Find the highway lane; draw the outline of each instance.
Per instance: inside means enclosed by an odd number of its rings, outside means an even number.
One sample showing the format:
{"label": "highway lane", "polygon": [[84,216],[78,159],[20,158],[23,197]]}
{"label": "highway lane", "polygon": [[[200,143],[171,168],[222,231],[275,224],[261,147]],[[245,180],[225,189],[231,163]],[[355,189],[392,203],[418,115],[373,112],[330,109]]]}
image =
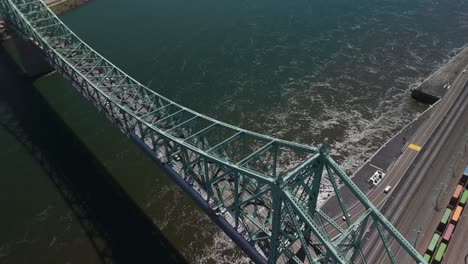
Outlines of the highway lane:
{"label": "highway lane", "polygon": [[[421,181],[424,174],[416,173],[421,171],[416,164],[431,164],[426,160],[435,160],[441,146],[433,147],[438,141],[445,142],[439,138],[447,138],[450,130],[446,120],[459,119],[452,117],[461,112],[458,105],[463,101],[459,98],[468,79],[468,74],[459,74],[446,96],[433,106],[433,110],[429,117],[415,134],[415,135],[402,150],[402,153],[384,179],[367,198],[380,209],[385,208],[384,212],[393,210],[393,214],[398,216],[405,212],[406,207],[405,204],[416,201],[419,205],[426,201],[430,200],[421,195],[415,198],[410,195],[403,195],[406,193],[415,193],[417,187]],[[371,259],[375,258],[381,261],[386,255],[382,247],[374,247],[378,241],[378,234],[373,226],[370,234],[368,234],[363,243],[366,251]],[[366,209],[360,204],[348,210],[354,222]],[[329,225],[326,227],[331,238],[336,237],[340,234],[336,229]],[[397,226],[397,228],[407,239],[408,232],[412,231],[411,228],[406,228]],[[394,186],[393,190],[388,194],[382,192],[387,185]],[[426,207],[416,206],[411,211],[420,214],[422,208]],[[413,148],[409,148],[409,142],[423,149],[420,151]],[[391,240],[391,245],[396,247],[397,255],[404,252],[398,251],[399,248]],[[412,219],[412,214],[408,214],[403,221],[408,221]],[[347,228],[347,223],[343,220],[340,224],[342,228]],[[295,248],[299,250],[300,246],[297,242]],[[335,220],[341,218],[339,215]],[[395,224],[395,220],[390,222]],[[369,263],[379,263],[377,262],[368,262]],[[434,192],[428,192],[429,195]]]}
{"label": "highway lane", "polygon": [[[403,178],[403,177],[411,172],[418,158],[418,154],[422,154],[415,150],[407,148],[408,145],[403,148],[401,156],[396,161],[393,167],[388,171],[386,176],[378,186],[368,196],[369,200],[375,205],[380,208],[394,192],[395,188]],[[434,109],[429,118],[424,123],[409,142],[425,148],[425,145],[431,136],[454,104],[468,78],[468,74],[463,74],[461,73],[454,82],[451,89],[447,92],[446,96],[433,106]],[[362,205],[358,204],[358,205],[348,210],[352,221],[356,220],[366,209]],[[330,226],[327,226],[330,237],[335,237],[339,235],[338,231]],[[389,194],[385,194],[383,191],[387,185],[393,186],[393,190]],[[341,224],[341,228],[348,228],[344,220]],[[342,216],[335,217],[336,220]],[[425,152],[424,148],[421,152]]]}
{"label": "highway lane", "polygon": [[[401,162],[397,162],[394,177],[391,177],[393,181],[397,180],[397,186],[403,175],[407,175],[401,185],[394,189],[393,198],[386,203],[383,211],[387,218],[394,224],[401,224],[396,226],[398,230],[406,237],[411,228],[407,221],[416,220],[414,216],[420,213],[423,207],[419,205],[424,201],[428,201],[425,197],[433,194],[430,192],[422,192],[423,195],[413,196],[418,189],[419,184],[423,179],[433,160],[435,160],[439,150],[452,130],[455,123],[463,111],[462,105],[466,104],[466,89],[463,90],[468,78],[465,74],[460,74],[454,83],[452,88],[439,104],[433,115],[415,136],[411,142],[426,149],[419,159],[415,160],[418,153],[414,150],[410,149],[406,150],[407,154],[403,153]],[[370,239],[366,244],[365,250],[368,256],[371,260],[376,259],[370,263],[378,263],[386,258],[382,247],[376,247],[375,244],[378,240],[378,232],[372,232],[366,236]],[[415,169],[408,173],[401,173],[407,171],[411,164]],[[402,213],[406,213],[403,222],[400,217]],[[432,141],[427,142],[431,135],[433,136]],[[412,203],[412,207],[407,207],[408,203]],[[462,91],[465,92],[461,97],[459,96]],[[423,180],[429,182],[427,178]],[[374,200],[374,203],[380,201]]]}
{"label": "highway lane", "polygon": [[[452,178],[448,163],[449,157],[456,155],[457,144],[459,146],[459,139],[463,137],[464,133],[468,127],[467,122],[459,122],[459,120],[468,120],[467,104],[468,92],[466,88],[457,102],[459,106],[452,117],[446,119],[453,118],[448,126],[443,130],[443,135],[436,149],[431,154],[435,156],[432,162],[422,164],[424,167],[419,176],[425,180],[420,183],[416,187],[423,191],[421,195],[416,195],[411,198],[403,210],[398,208],[395,218],[395,224],[402,234],[407,237],[414,236],[414,230],[416,229],[423,234],[430,233],[436,228],[433,225],[429,233],[428,229],[430,222],[435,213],[434,210],[435,206],[433,197],[439,192],[435,189],[441,189],[443,185],[448,183]],[[407,263],[405,256],[401,255],[399,249],[396,249],[397,259],[401,259],[401,263]],[[439,207],[445,207],[440,204]]]}
{"label": "highway lane", "polygon": [[[446,96],[433,106],[434,110],[409,142],[423,148],[421,151],[409,148],[408,145],[404,146],[401,156],[399,157],[392,168],[387,172],[387,176],[383,180],[367,198],[381,210],[390,198],[393,205],[385,207],[386,211],[390,210],[397,210],[395,214],[400,215],[405,208],[404,204],[414,200],[410,196],[402,195],[402,193],[414,193],[418,182],[422,181],[421,176],[411,176],[415,168],[418,163],[424,164],[423,160],[434,160],[436,151],[431,151],[431,143],[438,141],[433,138],[440,138],[443,131],[446,138],[448,133],[446,128],[448,124],[443,124],[447,116],[452,116],[458,112],[460,112],[455,103],[459,97],[468,79],[468,74],[460,74],[453,84],[452,88],[448,91]],[[379,251],[375,246],[378,237],[374,226],[370,233],[374,236],[367,235],[366,240],[370,238],[369,242],[364,241],[364,245],[368,251],[368,244],[372,246],[370,250],[370,258],[382,257],[386,255],[381,246]],[[355,221],[366,209],[360,204],[349,210],[352,221]],[[330,237],[337,237],[340,233],[334,228],[329,225],[327,227]],[[382,192],[387,185],[394,186],[393,190],[388,194]],[[346,221],[340,223],[342,228],[347,228]],[[409,231],[405,229],[406,231],[401,233],[405,236]],[[405,186],[405,192],[398,192]],[[295,248],[299,249],[300,245],[297,242]],[[417,201],[426,200],[418,197]],[[434,135],[438,132],[438,136]],[[409,190],[410,186],[413,189]]]}

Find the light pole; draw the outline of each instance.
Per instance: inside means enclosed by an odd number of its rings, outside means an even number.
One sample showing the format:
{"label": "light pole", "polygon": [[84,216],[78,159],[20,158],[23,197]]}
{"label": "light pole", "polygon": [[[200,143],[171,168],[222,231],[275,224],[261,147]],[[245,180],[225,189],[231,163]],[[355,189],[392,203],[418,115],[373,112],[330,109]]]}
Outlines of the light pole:
{"label": "light pole", "polygon": [[457,157],[454,163],[453,163],[451,167],[452,171],[452,177],[456,177],[455,172],[455,168],[459,158],[460,158],[461,154],[461,152],[459,152]]}
{"label": "light pole", "polygon": [[411,125],[410,125],[406,127],[405,130],[404,135],[402,139],[403,143],[403,145],[405,145],[407,141],[407,137],[408,131],[411,127]]}
{"label": "light pole", "polygon": [[435,210],[439,212],[440,211],[439,204],[439,199],[443,189],[442,187],[444,186],[445,189],[446,185],[441,183],[439,192],[438,193],[436,200],[435,206]]}
{"label": "light pole", "polygon": [[[421,232],[421,225],[417,231],[417,235],[413,245],[413,247],[416,247],[416,243],[417,243],[419,236]],[[416,231],[415,229],[414,231]]]}

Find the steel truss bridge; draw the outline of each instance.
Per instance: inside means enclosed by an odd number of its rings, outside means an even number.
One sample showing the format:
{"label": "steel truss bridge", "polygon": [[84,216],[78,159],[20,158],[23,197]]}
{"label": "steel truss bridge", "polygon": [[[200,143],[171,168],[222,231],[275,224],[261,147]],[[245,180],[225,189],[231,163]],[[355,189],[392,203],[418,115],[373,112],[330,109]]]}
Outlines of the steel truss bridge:
{"label": "steel truss bridge", "polygon": [[[389,245],[390,240],[394,240],[418,263],[425,263],[420,255],[365,196],[330,156],[326,147],[315,148],[274,138],[239,128],[211,118],[180,105],[153,91],[135,80],[91,48],[77,36],[40,0],[0,0],[0,13],[9,28],[14,30],[24,40],[34,44],[52,66],[63,76],[69,79],[77,89],[119,128],[143,147],[151,155],[171,167],[179,181],[189,186],[193,197],[204,202],[213,221],[224,226],[223,230],[256,262],[281,263],[366,263],[362,248],[364,233],[370,228],[377,228],[391,263],[395,263],[395,257]],[[341,223],[334,220],[316,205],[323,182],[330,182],[335,194],[331,199],[337,199],[345,220]],[[340,193],[341,185],[351,191],[366,210],[352,222]]]}

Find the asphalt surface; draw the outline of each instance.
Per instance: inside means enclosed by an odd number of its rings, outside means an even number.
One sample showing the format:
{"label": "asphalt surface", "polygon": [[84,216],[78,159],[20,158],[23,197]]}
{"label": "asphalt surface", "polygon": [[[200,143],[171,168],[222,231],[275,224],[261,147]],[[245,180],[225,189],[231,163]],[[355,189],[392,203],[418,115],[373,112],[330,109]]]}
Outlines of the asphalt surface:
{"label": "asphalt surface", "polygon": [[446,94],[447,90],[444,86],[446,84],[451,83],[468,63],[468,47],[464,47],[453,57],[446,63],[426,79],[415,89],[417,92],[413,94],[413,98],[424,102],[426,98],[432,98],[435,100],[442,98]]}
{"label": "asphalt surface", "polygon": [[[443,99],[438,104],[430,117],[412,139],[411,143],[421,147],[420,151],[407,148],[389,172],[384,182],[379,185],[381,189],[388,185],[395,186],[392,192],[386,197],[384,193],[377,191],[369,195],[369,199],[375,204],[387,218],[400,232],[406,238],[412,243],[417,243],[418,238],[426,233],[430,219],[434,215],[438,197],[443,190],[443,186],[451,180],[451,173],[445,171],[449,161],[455,153],[453,149],[460,144],[459,140],[466,130],[466,127],[461,125],[463,120],[468,120],[468,113],[465,108],[467,103],[468,91],[465,87],[468,79],[468,74],[460,74],[454,82],[451,88]],[[371,228],[369,233],[364,237],[364,254],[368,263],[388,263],[389,259],[378,234],[375,228]],[[393,240],[389,242],[396,256],[397,263],[414,263]]]}
{"label": "asphalt surface", "polygon": [[[351,177],[353,181],[366,196],[368,196],[377,190],[368,181],[371,176],[379,169],[386,173],[391,170],[397,160],[400,156],[411,138],[417,133],[424,122],[431,116],[433,108],[432,106],[396,134],[387,142],[357,170],[355,174]],[[335,220],[342,218],[342,212],[339,206],[337,199],[329,199],[320,209]],[[344,187],[340,189],[340,194],[346,207],[350,210],[360,204],[360,203],[354,194],[347,188]],[[386,184],[385,180],[381,185]],[[381,191],[378,187],[377,191]]]}
{"label": "asphalt surface", "polygon": [[[447,131],[443,126],[442,121],[458,112],[457,107],[453,107],[459,96],[464,84],[468,78],[468,73],[466,74],[460,74],[453,84],[446,96],[430,108],[396,135],[388,142],[367,162],[361,167],[353,177],[353,180],[366,195],[371,202],[379,208],[382,208],[387,199],[395,195],[401,187],[394,188],[399,184],[402,179],[407,180],[415,167],[420,162],[423,164],[420,160],[425,153],[433,152],[430,147],[436,131]],[[342,188],[340,192],[347,207],[352,220],[356,220],[365,210],[365,209],[348,189]],[[339,207],[336,199],[330,199],[322,208],[323,211],[336,220],[342,217],[342,213]],[[378,168],[387,173],[385,177],[377,187],[369,188],[368,179]],[[329,227],[329,236],[333,237],[339,234],[336,229]],[[415,144],[422,148],[418,151],[408,148],[410,143]],[[391,186],[393,189],[388,195],[383,192],[386,186]],[[347,228],[346,224],[343,220],[340,227]],[[459,103],[464,100],[458,100]]]}

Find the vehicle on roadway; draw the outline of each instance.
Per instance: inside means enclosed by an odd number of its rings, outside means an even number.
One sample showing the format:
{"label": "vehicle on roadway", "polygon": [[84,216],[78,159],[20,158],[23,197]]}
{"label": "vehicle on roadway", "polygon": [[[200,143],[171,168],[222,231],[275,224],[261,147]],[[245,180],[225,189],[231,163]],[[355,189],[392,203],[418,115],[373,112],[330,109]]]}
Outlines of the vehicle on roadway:
{"label": "vehicle on roadway", "polygon": [[387,194],[392,188],[389,184],[384,190],[384,193]]}
{"label": "vehicle on roadway", "polygon": [[[346,218],[344,214],[342,217],[343,222],[344,221],[346,221]],[[348,218],[351,218],[351,216],[352,215],[348,214]]]}
{"label": "vehicle on roadway", "polygon": [[217,207],[217,210],[216,208],[215,213],[217,216],[224,215],[225,212],[227,211],[226,208],[222,207]]}
{"label": "vehicle on roadway", "polygon": [[173,157],[174,159],[174,160],[178,162],[181,161],[181,158],[179,154],[177,154]]}
{"label": "vehicle on roadway", "polygon": [[377,186],[382,180],[385,176],[386,175],[383,171],[379,170],[378,170],[370,177],[369,181],[372,185]]}

